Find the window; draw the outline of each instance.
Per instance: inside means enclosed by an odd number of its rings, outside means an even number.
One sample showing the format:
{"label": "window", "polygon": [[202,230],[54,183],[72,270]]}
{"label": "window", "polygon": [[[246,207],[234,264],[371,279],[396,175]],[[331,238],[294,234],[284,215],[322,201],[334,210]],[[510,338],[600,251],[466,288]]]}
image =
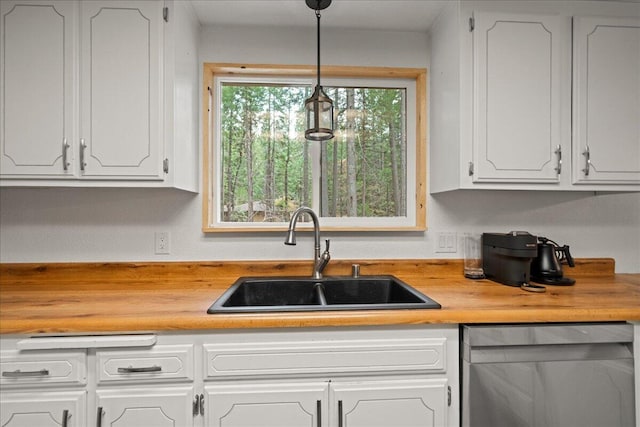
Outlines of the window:
{"label": "window", "polygon": [[205,64],[204,123],[204,182],[203,231],[265,231],[285,228],[293,211],[300,206],[309,206],[318,213],[323,229],[346,230],[425,230],[426,98],[426,71],[422,69],[339,67],[324,67],[322,73],[322,85],[334,102],[335,138],[325,142],[306,141],[304,137],[304,100],[312,93],[315,83],[315,67]]}

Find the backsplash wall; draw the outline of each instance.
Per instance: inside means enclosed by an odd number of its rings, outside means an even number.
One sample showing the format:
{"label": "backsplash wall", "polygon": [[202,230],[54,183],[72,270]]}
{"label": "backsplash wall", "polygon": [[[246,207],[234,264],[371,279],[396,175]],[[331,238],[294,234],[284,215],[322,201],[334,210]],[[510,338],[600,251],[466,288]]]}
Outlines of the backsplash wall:
{"label": "backsplash wall", "polygon": [[[311,233],[300,234],[296,247],[283,246],[284,233],[202,234],[201,229],[202,195],[164,189],[52,188],[1,188],[0,193],[0,262],[148,261],[192,260],[310,259],[313,251]],[[427,232],[383,233],[323,233],[323,238],[332,238],[332,256],[336,259],[367,258],[462,258],[459,241],[457,253],[436,253],[438,232],[456,232],[459,240],[463,232],[524,230],[549,237],[561,244],[569,244],[574,257],[615,257],[617,271],[640,273],[640,194],[605,194],[558,192],[457,191],[428,197]],[[298,29],[250,28],[202,28],[200,59],[209,62],[281,63],[307,64],[315,62],[315,32]],[[331,30],[323,33],[323,64],[419,67],[429,67],[429,39],[424,33]],[[168,231],[170,235],[170,255],[154,255],[154,232]]]}
{"label": "backsplash wall", "polygon": [[[173,190],[155,189],[77,189],[1,189],[0,194],[0,261],[5,262],[128,261],[285,259],[311,259],[313,240],[310,233],[300,233],[297,247],[284,246],[284,233],[234,234],[227,233],[204,235],[200,230],[201,196]],[[578,193],[474,191],[459,191],[428,198],[428,232],[421,233],[323,233],[323,238],[332,238],[332,256],[336,259],[365,258],[462,258],[459,242],[457,254],[436,253],[437,233],[441,231],[465,232],[525,230],[547,236],[562,244],[569,244],[574,257],[615,257],[617,272],[640,272],[640,194],[597,195]],[[170,255],[154,255],[154,235],[155,231],[170,231]]]}

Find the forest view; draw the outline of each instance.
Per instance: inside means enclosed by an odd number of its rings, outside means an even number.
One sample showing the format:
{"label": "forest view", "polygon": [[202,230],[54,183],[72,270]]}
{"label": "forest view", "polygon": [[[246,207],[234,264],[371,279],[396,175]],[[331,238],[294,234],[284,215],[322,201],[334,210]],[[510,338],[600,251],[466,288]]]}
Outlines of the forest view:
{"label": "forest view", "polygon": [[[287,222],[295,209],[303,205],[313,207],[324,217],[397,217],[406,215],[407,156],[406,151],[406,90],[402,88],[323,87],[334,102],[334,118],[335,136],[332,140],[321,142],[307,141],[304,137],[304,101],[313,90],[309,86],[235,82],[223,82],[221,102],[221,144],[220,209],[222,222]],[[320,144],[320,162],[312,160],[313,144]],[[312,182],[312,167],[320,164],[319,182]],[[311,206],[316,192],[320,207]]]}

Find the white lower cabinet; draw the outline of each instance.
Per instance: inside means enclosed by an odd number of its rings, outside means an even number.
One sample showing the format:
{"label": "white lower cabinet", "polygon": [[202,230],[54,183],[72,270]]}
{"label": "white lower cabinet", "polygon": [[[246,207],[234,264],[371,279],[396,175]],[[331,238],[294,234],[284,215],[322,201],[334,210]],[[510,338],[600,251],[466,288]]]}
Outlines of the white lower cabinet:
{"label": "white lower cabinet", "polygon": [[249,331],[223,335],[203,342],[205,396],[204,407],[206,426],[264,426],[357,427],[393,426],[400,427],[455,426],[459,425],[458,404],[458,334],[457,325],[435,327],[353,328],[254,332]]}
{"label": "white lower cabinet", "polygon": [[253,426],[272,427],[316,427],[325,426],[363,427],[442,426],[447,425],[448,383],[447,379],[396,379],[374,380],[363,378],[356,380],[289,382],[262,382],[254,381],[241,384],[229,383],[205,387],[206,426],[249,427]]}
{"label": "white lower cabinet", "polygon": [[181,387],[165,387],[98,390],[96,402],[97,406],[96,415],[96,422],[97,426],[122,427],[140,427],[145,426],[162,427],[193,426],[194,419],[191,407],[194,396],[193,386]]}
{"label": "white lower cabinet", "polygon": [[61,426],[72,427],[81,427],[85,425],[86,398],[87,391],[82,390],[74,391],[58,391],[42,392],[38,391],[24,392],[3,392],[0,396],[0,425],[4,427],[57,427]]}
{"label": "white lower cabinet", "polygon": [[112,335],[49,337],[1,336],[0,426],[177,427],[225,426],[264,427],[368,427],[383,426],[404,427],[459,426],[458,326],[422,326],[394,327],[310,328],[176,332],[126,336]]}
{"label": "white lower cabinet", "polygon": [[330,425],[350,427],[416,426],[442,426],[447,425],[448,383],[447,379],[428,379],[407,379],[384,381],[351,381],[331,383],[330,392],[331,413],[335,415]]}
{"label": "white lower cabinet", "polygon": [[216,385],[205,386],[205,418],[207,426],[244,427],[254,426],[271,427],[318,427],[327,425],[323,418],[323,414],[328,414],[327,400],[328,392],[328,383],[317,381],[294,383],[260,382],[249,382],[241,384],[227,383]]}
{"label": "white lower cabinet", "polygon": [[86,388],[87,380],[87,356],[85,351],[40,351],[22,352],[12,348],[11,341],[7,342],[2,338],[0,356],[0,426],[43,426],[85,426],[87,392]]}
{"label": "white lower cabinet", "polygon": [[150,347],[135,348],[97,349],[95,356],[96,375],[95,422],[98,427],[161,427],[194,426],[193,402],[196,398],[194,387],[194,344],[165,344],[160,342]]}

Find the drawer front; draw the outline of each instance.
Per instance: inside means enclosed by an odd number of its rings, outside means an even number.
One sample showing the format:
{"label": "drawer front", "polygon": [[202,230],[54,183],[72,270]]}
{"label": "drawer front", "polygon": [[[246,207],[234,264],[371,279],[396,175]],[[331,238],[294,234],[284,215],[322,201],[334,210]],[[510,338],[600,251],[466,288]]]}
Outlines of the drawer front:
{"label": "drawer front", "polygon": [[369,373],[444,373],[446,369],[446,338],[423,338],[419,339],[352,340],[341,342],[327,341],[253,343],[225,343],[204,345],[204,359],[206,363],[206,379],[253,376],[311,375]]}
{"label": "drawer front", "polygon": [[3,387],[26,386],[32,385],[39,386],[50,384],[54,385],[67,384],[76,384],[81,385],[86,384],[87,368],[86,353],[82,351],[75,352],[35,351],[37,352],[9,350],[0,352],[0,383]]}
{"label": "drawer front", "polygon": [[193,345],[157,345],[150,349],[133,351],[117,351],[101,350],[96,352],[98,370],[97,377],[99,383],[126,382],[181,381],[192,381],[194,377]]}

